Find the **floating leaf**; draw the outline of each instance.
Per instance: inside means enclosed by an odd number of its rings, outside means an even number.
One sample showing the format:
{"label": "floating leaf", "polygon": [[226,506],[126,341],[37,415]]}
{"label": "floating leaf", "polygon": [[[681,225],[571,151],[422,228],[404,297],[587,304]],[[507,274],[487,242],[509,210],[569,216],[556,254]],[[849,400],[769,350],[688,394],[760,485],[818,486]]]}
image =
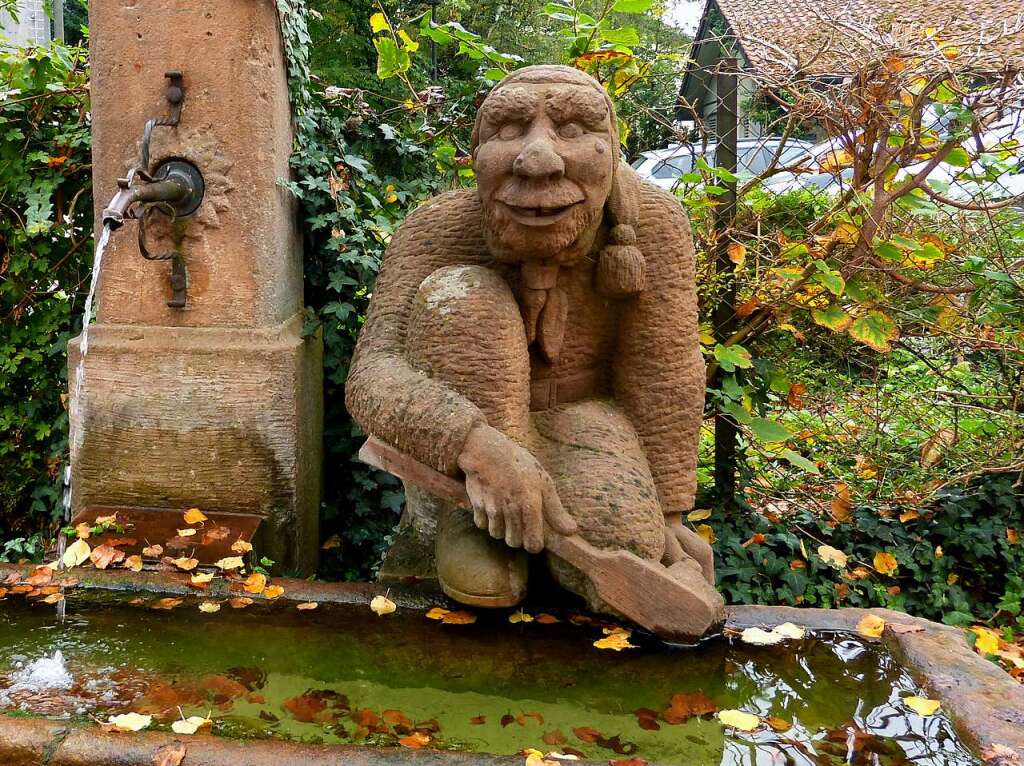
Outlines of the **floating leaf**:
{"label": "floating leaf", "polygon": [[253,550],[253,546],[247,541],[239,539],[234,542],[231,546],[231,551],[244,554]]}
{"label": "floating leaf", "polygon": [[682,724],[694,717],[713,714],[718,711],[718,705],[701,691],[673,695],[670,700],[670,706],[662,712],[662,718],[668,723],[674,725]]}
{"label": "floating leaf", "polygon": [[732,709],[718,712],[717,716],[721,723],[738,730],[748,732],[756,730],[761,724],[761,719],[756,715],[738,710]]}
{"label": "floating leaf", "polygon": [[65,568],[73,568],[80,565],[90,558],[91,550],[90,546],[82,539],[78,539],[66,548],[61,560]]}
{"label": "floating leaf", "polygon": [[185,523],[190,524],[198,524],[207,521],[208,517],[198,508],[190,508],[185,512],[183,516]]}
{"label": "floating leaf", "polygon": [[486,715],[479,715],[478,716],[472,717],[469,722],[472,725],[482,725],[486,723]]}
{"label": "floating leaf", "polygon": [[188,537],[193,536],[197,534],[197,530],[193,528],[188,528],[184,529],[180,529],[176,530],[178,537]]}
{"label": "floating leaf", "polygon": [[175,566],[184,571],[190,571],[194,569],[198,566],[198,560],[194,558],[182,557],[183,558],[172,559],[171,561]]}
{"label": "floating leaf", "polygon": [[297,610],[306,611],[313,610],[319,607],[317,602],[303,602],[296,605]]}
{"label": "floating leaf", "polygon": [[396,611],[397,605],[385,595],[378,595],[373,598],[370,603],[370,609],[379,616],[390,614]]}
{"label": "floating leaf", "polygon": [[114,716],[109,718],[107,724],[115,730],[122,732],[136,732],[146,728],[151,724],[153,718],[149,715],[144,715],[132,712]]}
{"label": "floating leaf", "polygon": [[546,613],[540,613],[535,617],[535,621],[540,624],[554,624],[560,622],[558,618],[553,615]]}
{"label": "floating leaf", "polygon": [[228,602],[232,608],[237,609],[245,608],[254,603],[253,599],[246,597],[232,597]]}
{"label": "floating leaf", "polygon": [[785,637],[786,638],[796,640],[803,639],[806,633],[805,629],[792,623],[786,622],[773,628],[772,631]]}
{"label": "floating leaf", "polygon": [[431,739],[428,735],[418,731],[414,731],[409,735],[398,740],[399,744],[405,747],[413,749],[419,749],[430,743]]}
{"label": "floating leaf", "polygon": [[792,723],[776,716],[771,716],[764,719],[764,721],[769,727],[778,732],[785,732],[792,728]]}
{"label": "floating leaf", "polygon": [[184,599],[179,597],[168,597],[159,599],[151,605],[151,608],[158,610],[171,610],[181,605]]}
{"label": "floating leaf", "polygon": [[203,585],[207,584],[213,580],[215,576],[213,572],[197,572],[191,575],[190,582],[194,585]]}
{"label": "floating leaf", "polygon": [[220,604],[216,602],[205,601],[200,604],[198,608],[200,612],[207,613],[214,613],[218,612],[221,608]]}
{"label": "floating leaf", "polygon": [[440,607],[433,607],[425,615],[428,619],[437,620],[442,620],[451,611]]}
{"label": "floating leaf", "polygon": [[743,642],[755,645],[771,645],[779,643],[786,637],[783,635],[757,627],[751,627],[743,630],[740,637]]}
{"label": "floating leaf", "polygon": [[513,624],[534,622],[534,617],[526,613],[521,609],[516,612],[508,616],[509,622]]}
{"label": "floating leaf", "polygon": [[448,612],[441,617],[441,621],[445,624],[465,625],[475,623],[477,619],[477,615],[464,610],[452,611]]}
{"label": "floating leaf", "polygon": [[930,716],[935,714],[940,708],[940,701],[916,696],[909,696],[902,699],[904,704],[922,716]]}
{"label": "floating leaf", "polygon": [[249,575],[242,583],[242,587],[245,592],[255,594],[263,593],[267,586],[268,580],[267,576],[262,573],[256,572]]}
{"label": "floating leaf", "polygon": [[64,599],[64,595],[58,592],[56,593],[52,593],[42,599],[42,602],[50,605],[58,603]]}
{"label": "floating leaf", "polygon": [[620,628],[610,630],[606,629],[607,637],[594,641],[593,646],[600,649],[608,649],[616,651],[637,647],[629,642],[631,631]]}
{"label": "floating leaf", "polygon": [[279,585],[273,584],[266,587],[262,594],[265,599],[273,600],[284,594],[284,588]]}
{"label": "floating leaf", "polygon": [[861,618],[856,627],[857,632],[864,637],[877,638],[881,636],[885,627],[885,622],[882,618],[869,614]]}
{"label": "floating leaf", "polygon": [[223,558],[215,562],[215,566],[224,570],[230,570],[242,568],[244,565],[243,557],[238,556],[234,557],[229,557]]}

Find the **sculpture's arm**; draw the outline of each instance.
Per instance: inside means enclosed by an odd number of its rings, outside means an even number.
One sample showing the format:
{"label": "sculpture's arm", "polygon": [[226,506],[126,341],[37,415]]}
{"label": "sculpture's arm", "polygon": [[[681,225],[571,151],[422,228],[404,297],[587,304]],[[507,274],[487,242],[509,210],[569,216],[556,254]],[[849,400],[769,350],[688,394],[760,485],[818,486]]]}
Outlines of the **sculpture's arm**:
{"label": "sculpture's arm", "polygon": [[631,419],[642,441],[665,515],[674,518],[693,507],[696,484],[696,452],[703,415],[705,384],[705,368],[699,345],[694,251],[689,222],[678,201],[668,194],[647,187],[640,196],[641,209],[637,236],[647,264],[647,288],[637,297],[627,302],[622,311],[614,378],[615,395]]}
{"label": "sculpture's arm", "polygon": [[470,431],[477,423],[487,423],[484,414],[465,397],[411,366],[405,352],[408,323],[420,283],[437,268],[465,261],[466,243],[458,243],[459,232],[445,213],[459,213],[460,207],[453,195],[446,195],[423,206],[412,214],[394,235],[386,253],[373,293],[367,317],[356,346],[346,385],[346,406],[354,418],[365,431],[445,474],[454,475],[458,472],[457,461]]}

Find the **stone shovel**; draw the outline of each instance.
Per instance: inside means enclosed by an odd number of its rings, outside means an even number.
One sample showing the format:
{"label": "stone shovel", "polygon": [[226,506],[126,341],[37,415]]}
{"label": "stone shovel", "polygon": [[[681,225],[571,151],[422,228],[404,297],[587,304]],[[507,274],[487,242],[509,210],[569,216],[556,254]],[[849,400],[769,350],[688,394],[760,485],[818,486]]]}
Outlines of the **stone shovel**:
{"label": "stone shovel", "polygon": [[[645,560],[625,550],[603,550],[595,547],[578,535],[564,536],[545,526],[545,548],[582,572],[589,578],[597,594],[609,607],[662,638],[678,641],[696,640],[724,621],[724,602],[721,596],[703,576],[699,568],[680,562],[667,568],[658,562]],[[360,450],[359,457],[363,462],[392,474],[442,499],[471,510],[471,504],[463,482],[439,472],[371,436]]]}

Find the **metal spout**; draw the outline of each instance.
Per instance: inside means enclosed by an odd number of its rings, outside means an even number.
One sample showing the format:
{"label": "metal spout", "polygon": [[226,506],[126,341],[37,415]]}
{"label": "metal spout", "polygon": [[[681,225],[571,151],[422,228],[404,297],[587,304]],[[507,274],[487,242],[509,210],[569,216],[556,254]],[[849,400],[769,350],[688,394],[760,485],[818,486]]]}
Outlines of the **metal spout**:
{"label": "metal spout", "polygon": [[101,214],[102,223],[114,230],[120,228],[127,219],[140,217],[137,205],[158,204],[178,216],[188,215],[198,207],[202,200],[204,189],[201,175],[195,167],[184,161],[175,160],[162,164],[153,178],[142,172],[133,172],[127,177],[118,180],[118,191]]}

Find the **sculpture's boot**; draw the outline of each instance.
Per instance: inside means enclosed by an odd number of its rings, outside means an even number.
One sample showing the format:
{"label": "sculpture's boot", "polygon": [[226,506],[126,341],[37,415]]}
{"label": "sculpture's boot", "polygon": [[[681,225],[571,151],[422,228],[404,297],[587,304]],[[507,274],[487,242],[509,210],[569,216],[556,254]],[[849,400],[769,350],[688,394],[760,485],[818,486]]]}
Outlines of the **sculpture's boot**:
{"label": "sculpture's boot", "polygon": [[441,588],[451,598],[465,605],[494,608],[511,607],[519,603],[526,596],[528,559],[524,551],[510,548],[476,527],[469,512],[445,503],[438,526],[436,541],[436,561],[438,578]]}

